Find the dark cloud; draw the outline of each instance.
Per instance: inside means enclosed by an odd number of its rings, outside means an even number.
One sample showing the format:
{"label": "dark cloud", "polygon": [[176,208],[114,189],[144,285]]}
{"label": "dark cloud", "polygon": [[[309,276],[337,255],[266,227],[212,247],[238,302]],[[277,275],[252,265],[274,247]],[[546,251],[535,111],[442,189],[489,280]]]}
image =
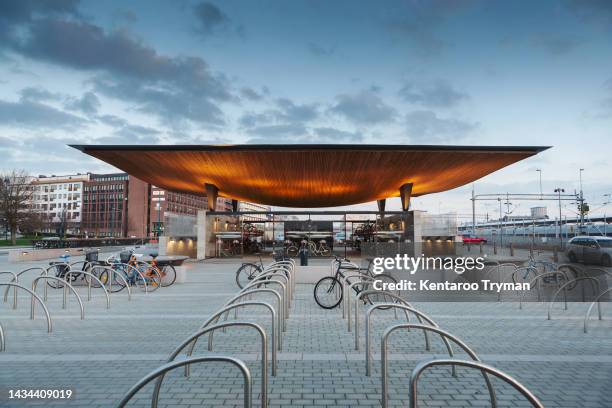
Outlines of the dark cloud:
{"label": "dark cloud", "polygon": [[[108,126],[114,128],[113,136],[107,137],[103,140],[109,141],[111,137],[115,142],[126,143],[131,142],[146,143],[144,142],[158,143],[162,132],[154,128],[133,124],[123,118],[113,115],[101,115],[97,117],[99,122]],[[100,142],[100,140],[96,140],[96,142]]]}
{"label": "dark cloud", "polygon": [[221,11],[217,6],[209,2],[201,2],[194,6],[194,13],[198,21],[198,31],[204,34],[210,34],[220,28],[226,28],[229,23],[229,19],[226,14]]}
{"label": "dark cloud", "polygon": [[316,135],[317,135],[319,142],[336,143],[353,143],[362,142],[364,138],[362,134],[357,132],[351,132],[329,127],[321,127],[313,129]]}
{"label": "dark cloud", "polygon": [[450,118],[441,118],[435,112],[426,110],[421,110],[408,113],[405,118],[408,135],[413,142],[430,144],[447,142],[462,139],[478,127],[478,124]]}
{"label": "dark cloud", "polygon": [[328,111],[344,117],[356,123],[365,124],[374,124],[392,121],[396,113],[392,107],[386,104],[374,90],[365,90],[355,94],[343,94],[336,97],[337,102]]}
{"label": "dark cloud", "polygon": [[198,123],[219,125],[224,123],[223,113],[217,104],[234,99],[230,92],[228,82],[223,75],[213,73],[206,62],[198,57],[169,57],[161,54],[124,31],[118,30],[107,32],[101,28],[87,22],[58,20],[43,18],[31,23],[28,34],[23,40],[13,44],[14,49],[29,57],[83,70],[89,70],[98,74],[93,82],[98,92],[135,104],[137,109],[160,116],[165,122],[174,124],[187,120]]}
{"label": "dark cloud", "polygon": [[62,94],[51,92],[39,86],[34,87],[28,87],[24,88],[20,91],[21,99],[34,102],[55,101],[63,100],[64,96]]}
{"label": "dark cloud", "polygon": [[579,17],[590,21],[594,21],[606,24],[606,25],[612,23],[612,2],[608,0],[567,0],[566,3],[570,11],[574,12]]}
{"label": "dark cloud", "polygon": [[22,99],[17,102],[0,101],[0,123],[4,125],[13,125],[26,128],[43,129],[74,129],[86,125],[87,121],[77,116],[67,113],[45,104],[26,99]]}
{"label": "dark cloud", "polygon": [[318,57],[327,57],[331,56],[336,53],[336,48],[335,46],[331,47],[324,47],[320,45],[313,43],[309,43],[307,46],[308,51],[312,54]]}
{"label": "dark cloud", "polygon": [[264,96],[263,93],[259,93],[253,89],[249,87],[243,87],[240,91],[241,96],[246,99],[252,101],[257,101],[262,100]]}
{"label": "dark cloud", "polygon": [[79,0],[4,0],[0,2],[0,39],[4,37],[13,39],[18,33],[14,32],[16,27],[22,24],[29,23],[34,17],[39,16],[78,15],[77,7]]}
{"label": "dark cloud", "polygon": [[387,27],[394,32],[399,33],[403,38],[407,38],[414,47],[417,53],[422,56],[432,56],[438,54],[450,45],[436,34],[436,28],[443,24],[449,17],[463,10],[475,2],[471,0],[448,0],[426,1],[413,0],[403,3],[407,7],[399,11],[387,22]]}
{"label": "dark cloud", "polygon": [[280,124],[278,125],[270,125],[254,127],[248,130],[248,133],[253,136],[248,140],[248,143],[299,143],[295,140],[300,140],[309,139],[309,133],[305,126],[301,124]]}
{"label": "dark cloud", "polygon": [[64,107],[69,110],[79,111],[85,114],[89,115],[93,115],[97,113],[101,105],[99,100],[95,93],[91,92],[87,92],[79,98],[72,98],[65,102]]}
{"label": "dark cloud", "polygon": [[583,43],[583,40],[579,38],[567,35],[561,36],[563,35],[554,34],[540,33],[534,36],[533,41],[536,45],[542,48],[549,53],[555,55],[563,55],[572,51]]}
{"label": "dark cloud", "polygon": [[416,83],[408,83],[400,89],[399,94],[401,98],[408,102],[428,107],[447,108],[455,106],[464,100],[468,99],[468,95],[453,88],[447,81],[442,80],[438,80],[430,84]]}
{"label": "dark cloud", "polygon": [[318,117],[319,113],[317,104],[297,104],[287,98],[280,98],[275,102],[279,108],[275,113],[276,119],[279,121],[294,122],[306,122],[314,120]]}

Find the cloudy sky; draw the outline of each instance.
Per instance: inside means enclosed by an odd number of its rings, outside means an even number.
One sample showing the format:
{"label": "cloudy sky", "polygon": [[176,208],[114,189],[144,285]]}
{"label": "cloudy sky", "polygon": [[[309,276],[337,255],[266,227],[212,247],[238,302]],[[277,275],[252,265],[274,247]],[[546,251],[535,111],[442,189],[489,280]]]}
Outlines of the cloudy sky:
{"label": "cloudy sky", "polygon": [[[0,147],[3,170],[22,168],[34,174],[60,174],[113,169],[65,146],[69,143],[113,144],[304,143],[339,143],[533,145],[554,146],[547,152],[481,179],[474,185],[478,193],[539,192],[538,169],[542,169],[544,192],[552,192],[553,188],[578,189],[579,169],[584,167],[583,180],[586,197],[597,213],[612,212],[612,204],[604,206],[604,194],[612,193],[610,154],[612,150],[612,2],[604,0],[519,1],[287,1],[151,1],[6,0],[0,2]],[[463,214],[470,212],[469,185],[453,191],[414,199],[414,207],[435,212],[455,210]],[[513,214],[525,214],[533,203],[516,203]],[[497,213],[496,204],[478,206],[478,213]],[[563,213],[572,217],[574,207],[567,204]],[[394,199],[387,207],[399,209],[399,199]]]}

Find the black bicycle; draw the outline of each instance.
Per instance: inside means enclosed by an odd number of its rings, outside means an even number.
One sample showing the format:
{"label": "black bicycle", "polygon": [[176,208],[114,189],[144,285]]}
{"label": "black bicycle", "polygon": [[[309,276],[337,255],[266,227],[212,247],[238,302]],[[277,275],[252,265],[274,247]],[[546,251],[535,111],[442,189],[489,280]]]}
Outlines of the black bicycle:
{"label": "black bicycle", "polygon": [[[360,268],[350,264],[348,259],[336,256],[334,261],[336,271],[334,276],[328,276],[321,279],[316,283],[314,290],[314,297],[317,304],[324,309],[332,309],[340,305],[343,298],[343,286],[340,279],[345,279],[347,273],[352,272],[356,272],[375,279],[383,281],[383,283],[397,283],[396,279],[389,275],[383,274],[374,275],[371,269],[373,260],[370,260],[367,268]],[[379,295],[367,295],[363,298],[364,303],[374,304],[380,301],[385,301],[389,300],[383,295],[379,300]],[[370,282],[364,281],[362,285],[353,285],[353,290],[357,295],[362,291],[367,290],[372,286]],[[351,279],[349,276],[348,280],[349,284]]]}

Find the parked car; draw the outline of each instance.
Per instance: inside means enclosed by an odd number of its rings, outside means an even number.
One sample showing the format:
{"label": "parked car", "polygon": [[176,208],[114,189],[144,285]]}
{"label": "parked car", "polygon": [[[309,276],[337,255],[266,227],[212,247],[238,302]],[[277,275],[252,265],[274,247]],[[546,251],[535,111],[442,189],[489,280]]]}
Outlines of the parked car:
{"label": "parked car", "polygon": [[462,238],[463,243],[466,244],[474,244],[485,243],[488,241],[484,238],[480,237],[474,237],[467,235],[463,235]]}
{"label": "parked car", "polygon": [[600,236],[577,236],[569,240],[565,253],[571,262],[582,262],[586,264],[600,264],[604,266],[612,266],[612,238]]}

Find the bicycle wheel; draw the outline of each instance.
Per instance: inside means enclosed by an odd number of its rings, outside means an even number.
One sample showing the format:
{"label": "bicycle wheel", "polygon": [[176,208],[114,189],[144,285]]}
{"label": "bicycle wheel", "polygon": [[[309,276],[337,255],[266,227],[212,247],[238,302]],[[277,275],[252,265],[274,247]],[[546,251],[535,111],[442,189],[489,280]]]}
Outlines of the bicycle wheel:
{"label": "bicycle wheel", "polygon": [[141,274],[136,276],[136,279],[141,279],[144,277],[145,281],[146,279],[147,289],[148,292],[152,292],[158,289],[163,285],[161,285],[162,277],[160,271],[155,267],[147,266],[149,267],[142,267],[138,268]]}
{"label": "bicycle wheel", "polygon": [[249,263],[245,263],[237,270],[236,275],[236,282],[240,289],[244,288],[246,286],[258,275],[263,271],[260,266],[255,264]]}
{"label": "bicycle wheel", "polygon": [[323,278],[316,283],[314,290],[314,297],[317,304],[324,309],[332,309],[336,307],[341,303],[343,296],[343,289],[339,280],[331,276]]}
{"label": "bicycle wheel", "polygon": [[161,275],[161,285],[162,287],[166,287],[170,286],[175,283],[176,279],[176,272],[175,268],[171,265],[165,265],[160,268],[158,267],[160,271]]}
{"label": "bicycle wheel", "polygon": [[299,250],[296,246],[292,245],[288,247],[286,251],[287,255],[291,257],[294,257],[298,255]]}
{"label": "bicycle wheel", "polygon": [[114,293],[119,292],[125,288],[125,282],[119,276],[119,274],[127,280],[127,275],[125,275],[124,271],[120,269],[107,269],[105,268],[100,272],[98,277],[105,287],[109,292]]}

